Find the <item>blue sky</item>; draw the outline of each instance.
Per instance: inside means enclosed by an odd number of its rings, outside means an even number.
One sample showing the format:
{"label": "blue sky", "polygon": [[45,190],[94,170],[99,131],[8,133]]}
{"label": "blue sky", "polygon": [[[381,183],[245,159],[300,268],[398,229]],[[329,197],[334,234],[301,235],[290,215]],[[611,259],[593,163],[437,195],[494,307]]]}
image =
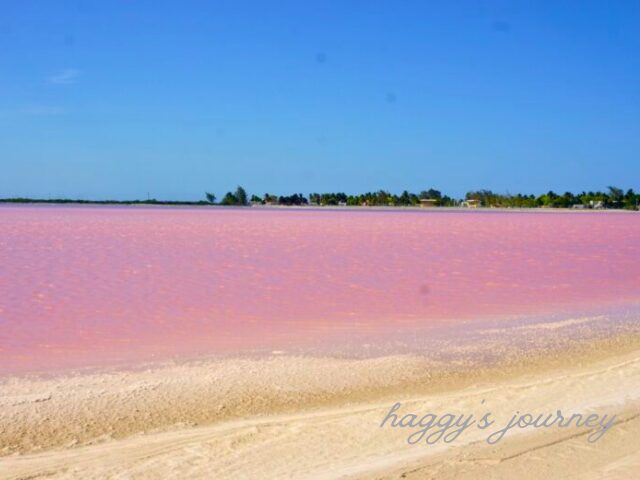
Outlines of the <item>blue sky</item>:
{"label": "blue sky", "polygon": [[54,2],[15,0],[0,4],[0,196],[119,198],[200,199],[206,189],[220,195],[241,183],[251,193],[285,193],[318,191],[419,190],[434,187],[455,196],[482,187],[505,193],[602,189],[611,184],[640,189],[640,1],[426,2],[329,1],[325,2],[68,1]]}

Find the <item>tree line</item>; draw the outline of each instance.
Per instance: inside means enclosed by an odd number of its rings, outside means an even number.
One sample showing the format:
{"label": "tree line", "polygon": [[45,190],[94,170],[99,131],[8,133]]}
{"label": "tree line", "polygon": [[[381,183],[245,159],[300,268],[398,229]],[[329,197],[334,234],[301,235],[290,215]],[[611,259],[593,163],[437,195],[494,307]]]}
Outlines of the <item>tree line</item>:
{"label": "tree line", "polygon": [[633,189],[628,189],[626,192],[617,187],[609,186],[607,191],[589,191],[576,194],[569,192],[558,194],[552,191],[537,196],[517,194],[516,195],[495,193],[490,190],[482,190],[469,192],[465,195],[467,200],[473,199],[479,202],[481,206],[490,207],[519,208],[534,208],[538,207],[557,208],[601,208],[624,209],[637,209],[640,202],[640,194],[635,193]]}
{"label": "tree line", "polygon": [[514,194],[502,194],[487,190],[470,191],[462,198],[450,197],[433,188],[416,193],[412,193],[406,190],[397,195],[385,190],[381,190],[352,195],[343,192],[329,193],[312,193],[307,196],[301,193],[280,196],[268,193],[261,195],[249,195],[243,187],[239,186],[233,191],[228,191],[219,202],[214,193],[206,192],[205,199],[197,201],[169,201],[150,198],[146,200],[92,200],[59,198],[55,199],[43,199],[19,197],[15,198],[0,198],[0,202],[9,203],[68,203],[91,204],[117,204],[134,205],[138,204],[163,205],[211,205],[236,206],[262,205],[303,206],[370,206],[379,207],[386,206],[407,207],[420,205],[423,199],[436,206],[452,207],[472,204],[483,207],[516,208],[590,208],[622,209],[637,210],[640,204],[640,194],[631,189],[625,190],[610,185],[606,191],[584,191],[576,194],[569,192],[558,194],[552,191],[540,195]]}
{"label": "tree line", "polygon": [[[399,195],[383,190],[352,195],[343,192],[329,193],[312,193],[306,196],[301,193],[285,196],[278,196],[267,193],[261,196],[254,194],[249,198],[244,188],[239,186],[234,192],[227,192],[218,204],[244,206],[251,204],[269,205],[300,206],[312,205],[323,206],[419,206],[422,200],[429,200],[436,206],[451,207],[464,205],[474,201],[478,206],[485,207],[508,208],[587,208],[637,209],[640,204],[640,195],[629,188],[626,192],[618,187],[610,186],[607,191],[583,192],[576,194],[569,192],[558,194],[552,191],[537,196],[524,194],[502,194],[487,190],[469,191],[463,199],[457,199],[444,194],[433,188],[416,193],[412,193],[406,190]],[[216,204],[216,195],[206,192],[207,203]]]}

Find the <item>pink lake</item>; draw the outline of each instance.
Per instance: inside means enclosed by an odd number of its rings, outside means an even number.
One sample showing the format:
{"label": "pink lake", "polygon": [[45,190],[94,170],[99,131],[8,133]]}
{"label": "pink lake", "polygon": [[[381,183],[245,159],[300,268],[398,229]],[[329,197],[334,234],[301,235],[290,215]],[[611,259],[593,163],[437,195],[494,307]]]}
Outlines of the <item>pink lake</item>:
{"label": "pink lake", "polygon": [[353,210],[0,206],[0,372],[20,372],[207,353],[228,353],[337,342],[365,332],[372,338],[383,338],[391,331],[414,331],[432,325],[447,326],[499,316],[544,314],[640,300],[640,214],[632,213]]}

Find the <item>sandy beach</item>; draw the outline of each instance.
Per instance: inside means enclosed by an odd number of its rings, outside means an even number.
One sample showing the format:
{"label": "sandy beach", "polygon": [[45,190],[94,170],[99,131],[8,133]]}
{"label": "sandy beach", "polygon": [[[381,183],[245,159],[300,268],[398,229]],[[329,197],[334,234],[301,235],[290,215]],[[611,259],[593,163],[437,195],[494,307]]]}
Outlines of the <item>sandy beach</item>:
{"label": "sandy beach", "polygon": [[[632,335],[578,344],[561,351],[508,356],[491,366],[463,365],[456,370],[421,356],[400,355],[366,359],[317,358],[274,355],[263,358],[208,359],[59,375],[9,377],[0,383],[1,435],[0,479],[53,478],[337,478],[385,479],[406,478],[514,478],[627,478],[640,464],[640,453],[634,445],[640,430],[640,337]],[[486,431],[470,429],[450,443],[406,442],[413,430],[379,425],[396,402],[402,402],[401,412],[472,414],[479,418],[486,410],[495,415],[496,425],[505,425],[515,412],[547,413],[562,412],[615,416],[615,423],[593,444],[586,439],[596,428],[512,429],[499,443],[488,445]]]}

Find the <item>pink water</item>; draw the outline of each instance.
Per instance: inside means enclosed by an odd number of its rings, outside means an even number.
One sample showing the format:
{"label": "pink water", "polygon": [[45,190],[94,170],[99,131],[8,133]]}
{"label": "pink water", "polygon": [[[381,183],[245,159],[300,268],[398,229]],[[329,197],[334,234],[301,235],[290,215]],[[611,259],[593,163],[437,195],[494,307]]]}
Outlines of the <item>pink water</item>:
{"label": "pink water", "polygon": [[408,330],[502,315],[543,313],[640,299],[640,214],[413,211],[331,211],[295,210],[61,207],[5,207],[0,207],[0,371],[7,372],[92,364],[122,360],[139,360],[205,352],[212,353],[278,348],[321,342],[336,342],[362,331],[382,338],[391,330]]}

